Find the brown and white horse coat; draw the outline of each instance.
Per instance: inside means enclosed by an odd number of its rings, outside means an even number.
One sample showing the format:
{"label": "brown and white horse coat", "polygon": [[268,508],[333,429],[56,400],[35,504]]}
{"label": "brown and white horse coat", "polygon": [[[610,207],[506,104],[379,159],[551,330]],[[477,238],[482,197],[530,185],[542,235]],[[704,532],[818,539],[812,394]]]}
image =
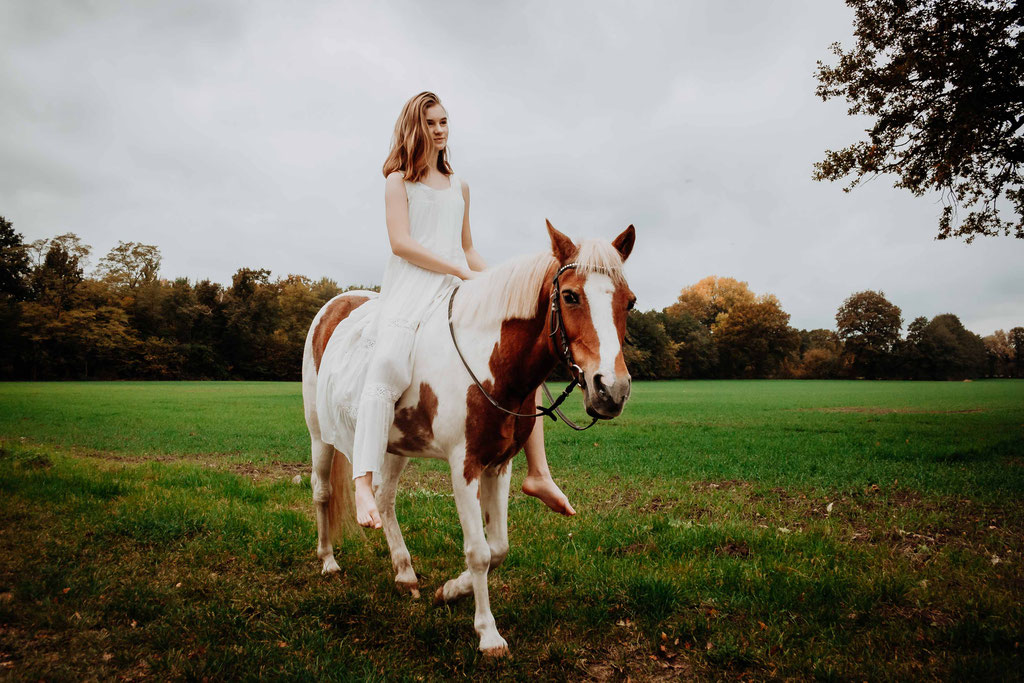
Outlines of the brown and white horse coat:
{"label": "brown and white horse coat", "polygon": [[[464,357],[490,395],[508,410],[532,415],[538,387],[561,359],[549,333],[551,280],[562,265],[577,264],[560,276],[562,318],[573,358],[582,371],[585,409],[594,417],[610,418],[619,414],[629,394],[630,378],[621,355],[626,315],[634,299],[622,275],[622,263],[633,248],[634,232],[632,225],[612,242],[591,239],[578,245],[548,225],[553,251],[498,266],[463,284],[455,297],[452,318]],[[482,652],[501,655],[508,647],[498,632],[489,606],[487,572],[501,563],[508,553],[507,510],[512,457],[521,450],[534,425],[534,418],[518,418],[499,411],[485,398],[464,369],[451,340],[445,308],[440,306],[421,323],[414,352],[412,385],[399,399],[375,493],[398,584],[419,597],[417,579],[395,515],[396,484],[409,456],[445,459],[451,468],[454,495],[464,535],[467,570],[438,589],[434,600],[446,603],[474,593],[476,606],[475,624]],[[307,336],[303,362],[303,398],[312,444],[312,482],[318,529],[318,551],[324,574],[339,571],[331,543],[332,533],[354,520],[350,462],[321,438],[316,408],[317,376],[331,369],[321,366],[325,346],[335,328],[354,310],[375,298],[372,292],[351,292],[336,296],[317,313]]]}

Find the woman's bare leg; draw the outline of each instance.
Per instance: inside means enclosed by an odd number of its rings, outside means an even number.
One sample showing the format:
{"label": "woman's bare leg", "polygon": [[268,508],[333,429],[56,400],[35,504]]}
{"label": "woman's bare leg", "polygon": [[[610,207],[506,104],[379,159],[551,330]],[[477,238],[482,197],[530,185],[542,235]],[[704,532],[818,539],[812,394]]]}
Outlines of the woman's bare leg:
{"label": "woman's bare leg", "polygon": [[372,486],[372,471],[354,478],[355,488],[356,518],[359,525],[370,528],[381,528],[382,524],[381,519],[376,503]]}
{"label": "woman's bare leg", "polygon": [[[528,472],[522,486],[522,491],[527,494],[538,498],[554,511],[567,516],[575,515],[575,511],[564,494],[553,480],[548,466],[544,444],[543,426],[544,418],[537,418],[533,429],[527,440],[524,449],[528,465]],[[536,399],[541,402],[541,392],[539,388]],[[357,505],[358,503],[358,488],[357,490]]]}

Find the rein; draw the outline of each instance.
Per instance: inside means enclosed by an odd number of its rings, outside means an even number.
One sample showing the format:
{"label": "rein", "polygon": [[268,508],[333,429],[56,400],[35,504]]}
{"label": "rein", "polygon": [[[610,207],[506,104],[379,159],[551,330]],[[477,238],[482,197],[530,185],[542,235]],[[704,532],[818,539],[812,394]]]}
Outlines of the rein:
{"label": "rein", "polygon": [[452,316],[453,303],[458,287],[453,290],[448,303],[448,321],[451,337],[456,350],[466,369],[476,386],[492,405],[503,412],[516,417],[532,418],[548,416],[555,422],[560,417],[570,428],[580,431],[588,429],[598,422],[598,418],[593,418],[592,422],[585,427],[581,427],[565,416],[559,408],[577,385],[585,388],[582,370],[574,361],[564,327],[560,305],[560,291],[558,279],[565,270],[578,267],[574,262],[560,268],[554,277],[551,298],[551,312],[549,318],[549,337],[554,341],[555,334],[560,333],[559,340],[562,346],[555,345],[556,350],[560,353],[562,361],[569,373],[572,380],[557,399],[553,399],[545,383],[541,385],[548,400],[553,401],[550,407],[536,406],[539,412],[532,414],[523,414],[506,409],[498,403],[482,385],[464,357],[456,338]]}

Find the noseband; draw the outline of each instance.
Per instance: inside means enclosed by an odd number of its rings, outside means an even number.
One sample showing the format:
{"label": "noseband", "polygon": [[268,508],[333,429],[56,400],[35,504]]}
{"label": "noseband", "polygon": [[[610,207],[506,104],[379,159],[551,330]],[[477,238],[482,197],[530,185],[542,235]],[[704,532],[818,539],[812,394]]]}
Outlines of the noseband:
{"label": "noseband", "polygon": [[[591,427],[599,420],[595,417],[587,427],[581,427],[565,416],[559,408],[577,385],[586,388],[584,375],[581,369],[574,361],[570,347],[570,341],[566,332],[561,310],[559,278],[567,270],[576,268],[579,264],[571,263],[559,268],[553,279],[550,300],[549,329],[549,337],[556,352],[571,377],[571,381],[557,399],[553,399],[544,381],[541,385],[548,400],[553,401],[550,407],[536,406],[539,412],[534,414],[521,414],[502,407],[486,390],[473,372],[461,351],[456,338],[452,317],[453,302],[458,286],[453,291],[448,302],[448,320],[451,337],[456,350],[465,367],[479,390],[494,407],[510,415],[518,417],[549,417],[555,422],[559,417],[572,429],[582,431]],[[554,340],[557,333],[558,343]]]}

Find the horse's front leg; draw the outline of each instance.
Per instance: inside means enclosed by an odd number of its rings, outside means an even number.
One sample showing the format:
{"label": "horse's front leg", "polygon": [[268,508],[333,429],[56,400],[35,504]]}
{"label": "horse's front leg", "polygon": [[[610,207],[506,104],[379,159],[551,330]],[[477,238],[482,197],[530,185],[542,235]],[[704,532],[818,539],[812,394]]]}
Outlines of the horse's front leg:
{"label": "horse's front leg", "polygon": [[448,581],[438,592],[434,602],[448,602],[464,595],[467,588],[471,588],[475,602],[474,627],[480,638],[479,648],[485,655],[500,656],[507,654],[509,647],[498,631],[490,608],[488,590],[488,573],[491,561],[491,551],[485,536],[481,517],[480,478],[467,482],[464,476],[464,445],[451,461],[453,491],[464,535],[464,551],[468,570],[458,578]]}
{"label": "horse's front leg", "polygon": [[[507,520],[509,493],[511,474],[511,462],[500,475],[489,470],[482,472],[480,479],[480,499],[486,531],[486,537],[490,553],[489,569],[494,569],[501,565],[507,555],[509,549]],[[458,577],[449,581],[435,592],[434,605],[447,604],[468,596],[473,592],[471,572],[467,569]]]}
{"label": "horse's front leg", "polygon": [[508,505],[512,465],[510,460],[500,473],[488,470],[483,472],[480,479],[481,491],[481,501],[484,517],[487,539],[490,550],[490,569],[494,569],[501,565],[509,552],[508,531]]}
{"label": "horse's front leg", "polygon": [[408,462],[408,458],[386,453],[383,460],[380,475],[381,479],[375,498],[381,515],[383,528],[389,547],[396,576],[395,580],[398,587],[409,592],[414,600],[419,598],[418,580],[411,562],[411,556],[407,548],[398,523],[395,508],[397,488],[401,473]]}

